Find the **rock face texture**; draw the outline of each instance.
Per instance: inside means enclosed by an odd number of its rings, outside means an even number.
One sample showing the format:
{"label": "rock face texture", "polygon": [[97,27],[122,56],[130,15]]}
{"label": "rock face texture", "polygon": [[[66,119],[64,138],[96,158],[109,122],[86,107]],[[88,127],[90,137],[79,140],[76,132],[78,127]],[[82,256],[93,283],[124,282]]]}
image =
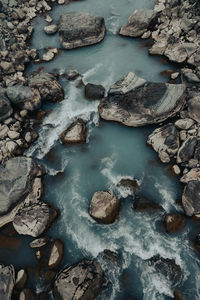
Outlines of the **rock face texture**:
{"label": "rock face texture", "polygon": [[16,201],[20,200],[27,195],[30,190],[38,169],[35,163],[32,158],[22,157],[16,157],[8,160],[4,165],[0,164],[0,213],[4,213],[8,211],[8,210]]}
{"label": "rock face texture", "polygon": [[4,266],[3,264],[0,264],[0,299],[5,300],[11,300],[11,297],[13,289],[15,282],[15,271],[13,266],[12,265],[8,266]]}
{"label": "rock face texture", "polygon": [[192,158],[194,156],[195,148],[198,142],[196,137],[188,137],[188,139],[183,143],[178,152],[177,157],[177,163],[185,162]]}
{"label": "rock face texture", "polygon": [[63,257],[64,251],[64,245],[61,239],[56,239],[53,244],[50,253],[50,258],[49,256],[48,267],[51,268],[56,268],[60,263]]}
{"label": "rock face texture", "polygon": [[9,99],[5,96],[4,91],[2,88],[0,91],[0,122],[4,120],[10,116],[12,114],[13,110],[10,103]]}
{"label": "rock face texture", "polygon": [[188,101],[188,108],[189,116],[193,119],[199,123],[200,123],[200,97],[196,97],[191,99]]}
{"label": "rock face texture", "polygon": [[68,267],[59,273],[54,283],[54,294],[55,300],[66,300],[70,299],[75,300],[82,300],[80,299],[89,300],[94,300],[100,292],[101,290],[103,278],[103,272],[98,262],[85,259],[78,263]]}
{"label": "rock face texture", "polygon": [[78,119],[78,120],[71,124],[70,127],[65,130],[61,135],[61,140],[63,144],[72,144],[85,143],[87,138],[87,132],[86,123],[84,120],[80,119]]}
{"label": "rock face texture", "polygon": [[177,85],[164,83],[158,83],[150,82],[138,77],[133,73],[129,73],[126,76],[114,84],[110,89],[107,97],[101,100],[99,107],[100,116],[105,120],[116,121],[128,126],[137,127],[149,124],[157,123],[163,121],[176,114],[181,109],[185,102],[185,86],[181,84]]}
{"label": "rock face texture", "polygon": [[113,223],[115,221],[119,214],[120,208],[120,202],[116,197],[115,195],[108,191],[100,191],[98,192],[97,192],[93,195],[89,209],[89,213],[92,218],[94,218],[97,222],[107,224]]}
{"label": "rock face texture", "polygon": [[59,28],[60,39],[63,49],[71,49],[90,45],[95,44],[103,40],[105,33],[105,25],[104,18],[94,16],[88,13],[82,12],[73,12],[64,14],[60,17]]}
{"label": "rock face texture", "polygon": [[188,182],[184,189],[184,191],[182,197],[182,204],[184,209],[187,216],[190,216],[200,214],[200,182],[196,180],[192,180]]}
{"label": "rock face texture", "polygon": [[133,37],[137,37],[141,36],[144,32],[151,28],[154,24],[156,19],[156,14],[153,10],[149,9],[138,9],[133,12],[129,18],[127,23],[123,26],[121,27],[120,32],[121,35]]}

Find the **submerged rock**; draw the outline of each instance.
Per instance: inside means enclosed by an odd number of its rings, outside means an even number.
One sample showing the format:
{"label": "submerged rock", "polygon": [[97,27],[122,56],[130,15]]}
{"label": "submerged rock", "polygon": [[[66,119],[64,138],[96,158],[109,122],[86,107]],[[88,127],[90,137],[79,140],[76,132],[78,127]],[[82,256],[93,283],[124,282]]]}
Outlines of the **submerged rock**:
{"label": "submerged rock", "polygon": [[98,192],[97,192],[93,195],[89,209],[89,213],[91,217],[100,223],[109,224],[113,223],[115,221],[119,214],[120,208],[121,207],[120,202],[117,197],[110,192],[108,191],[100,191]]}
{"label": "submerged rock", "polygon": [[128,126],[137,127],[149,124],[157,123],[163,121],[176,114],[181,109],[185,102],[185,86],[182,84],[173,84],[149,82],[144,79],[138,77],[133,73],[130,73],[114,84],[110,89],[107,97],[101,100],[99,107],[100,116],[105,120],[116,121]]}
{"label": "submerged rock", "polygon": [[0,264],[0,299],[5,300],[11,300],[12,292],[14,287],[15,281],[15,271],[13,266],[12,265],[8,266],[4,266],[3,264]]}
{"label": "submerged rock", "polygon": [[143,196],[138,194],[136,194],[133,202],[133,206],[134,210],[139,212],[152,211],[162,210],[162,208],[159,204],[154,202]]}
{"label": "submerged rock", "polygon": [[103,277],[103,272],[100,265],[97,261],[93,261],[85,259],[73,265],[68,267],[59,273],[54,283],[54,294],[55,300],[64,300],[68,299],[81,300],[81,299],[88,300],[94,300],[100,292],[102,287]]}
{"label": "submerged rock", "polygon": [[64,245],[61,239],[56,239],[53,244],[50,253],[50,257],[48,263],[48,267],[51,268],[57,268],[60,263],[63,257],[64,253]]}
{"label": "submerged rock", "polygon": [[59,28],[60,40],[62,45],[64,49],[71,49],[90,45],[98,43],[103,40],[105,33],[105,25],[104,18],[100,17],[97,17],[85,12],[72,12],[64,14],[60,17]]}
{"label": "submerged rock", "polygon": [[87,138],[87,132],[86,123],[84,120],[80,119],[78,119],[78,120],[71,124],[61,135],[61,140],[63,144],[72,144],[85,143]]}
{"label": "submerged rock", "polygon": [[105,89],[102,85],[98,85],[89,83],[85,86],[85,97],[89,99],[102,99],[104,97]]}
{"label": "submerged rock", "polygon": [[165,215],[164,221],[166,230],[168,233],[172,233],[177,232],[181,230],[185,227],[186,223],[185,218],[183,215],[176,213],[172,214],[169,214]]}
{"label": "submerged rock", "polygon": [[191,216],[200,214],[200,182],[196,180],[192,180],[188,182],[184,189],[184,191],[182,197],[182,204],[185,212],[187,216]]}

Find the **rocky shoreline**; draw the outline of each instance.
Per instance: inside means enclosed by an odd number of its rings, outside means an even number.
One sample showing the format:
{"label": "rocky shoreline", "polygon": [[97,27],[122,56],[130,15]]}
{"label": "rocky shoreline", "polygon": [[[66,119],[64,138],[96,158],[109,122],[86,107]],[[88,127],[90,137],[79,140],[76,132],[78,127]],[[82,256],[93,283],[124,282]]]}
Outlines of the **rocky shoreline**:
{"label": "rocky shoreline", "polygon": [[[40,272],[44,274],[46,289],[39,295],[33,290],[27,287],[27,272],[23,269],[15,273],[14,267],[0,264],[0,294],[3,300],[15,299],[49,299],[49,293],[53,292],[55,299],[95,299],[102,289],[104,273],[98,261],[85,259],[60,271],[59,266],[63,260],[64,244],[60,239],[53,240],[44,234],[59,215],[59,210],[49,203],[43,202],[45,170],[32,159],[22,155],[24,151],[37,140],[38,134],[35,128],[38,115],[43,115],[42,104],[48,101],[56,102],[64,100],[64,92],[56,75],[42,72],[26,77],[25,68],[30,61],[38,62],[40,59],[36,49],[29,49],[31,36],[34,29],[31,25],[31,20],[38,14],[47,13],[56,1],[32,0],[26,2],[19,0],[0,1],[0,170],[0,227],[2,231],[7,224],[11,224],[17,233],[35,238],[30,244],[40,265]],[[199,218],[200,214],[200,104],[200,10],[197,3],[191,0],[158,0],[153,10],[141,9],[132,13],[127,23],[119,30],[120,35],[152,40],[152,46],[149,50],[150,55],[163,55],[170,61],[181,64],[179,70],[172,73],[169,84],[149,82],[130,73],[110,87],[108,94],[104,97],[105,89],[101,86],[89,84],[85,87],[85,96],[89,99],[101,99],[99,106],[99,114],[104,120],[115,121],[127,126],[136,127],[159,123],[159,128],[155,129],[146,142],[157,152],[162,163],[171,163],[173,173],[178,176],[184,185],[182,204],[186,216],[177,213],[165,215],[164,222],[167,232],[172,233],[183,229],[186,224],[185,216]],[[62,16],[59,25],[53,24],[44,27],[46,34],[53,34],[59,31],[61,43],[64,49],[71,49],[98,43],[103,40],[106,30],[103,18],[92,16],[86,13],[80,14],[70,13]],[[119,217],[121,204],[119,199],[109,191],[98,191],[93,196],[89,209],[90,216],[99,223],[111,224]],[[63,144],[85,143],[87,139],[87,129],[85,120],[78,119],[60,135]],[[181,269],[174,261],[155,256],[147,262],[165,276],[171,274],[170,280],[181,282]],[[130,189],[135,197],[134,207],[136,211],[154,210],[161,209],[140,195],[134,180],[124,179],[125,187]],[[51,49],[42,60],[50,61],[57,52]],[[174,299],[183,299],[181,292],[174,289]],[[198,235],[195,241],[195,248],[200,252]],[[51,18],[46,14],[46,21],[51,24]],[[57,0],[58,4],[64,4],[63,0]],[[81,26],[76,26],[80,19]],[[110,256],[116,258],[115,253]]]}

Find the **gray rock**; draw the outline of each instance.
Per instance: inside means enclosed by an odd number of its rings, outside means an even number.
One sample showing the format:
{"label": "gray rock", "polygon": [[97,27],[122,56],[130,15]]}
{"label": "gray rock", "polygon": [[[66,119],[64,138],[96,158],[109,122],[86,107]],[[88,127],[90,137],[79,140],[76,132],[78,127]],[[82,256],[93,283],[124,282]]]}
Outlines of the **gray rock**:
{"label": "gray rock", "polygon": [[52,25],[45,26],[44,29],[45,33],[49,35],[54,34],[57,32],[58,28],[59,27],[55,24],[50,24]]}
{"label": "gray rock", "polygon": [[54,294],[55,300],[62,300],[71,299],[82,300],[80,299],[89,300],[93,300],[97,297],[100,292],[102,287],[103,277],[103,272],[100,265],[97,261],[92,261],[85,259],[78,263],[68,267],[59,273],[54,283]]}
{"label": "gray rock", "polygon": [[188,137],[185,142],[184,141],[178,152],[177,157],[177,163],[188,162],[194,156],[195,148],[198,142],[196,137]]}
{"label": "gray rock", "polygon": [[88,13],[82,12],[72,12],[64,14],[60,17],[59,28],[60,40],[62,45],[64,49],[71,49],[90,45],[98,43],[103,40],[105,33],[105,25],[104,18],[94,16]]}
{"label": "gray rock", "polygon": [[85,86],[85,97],[89,99],[102,99],[104,97],[105,89],[102,85],[98,85],[89,83]]}
{"label": "gray rock", "polygon": [[8,266],[4,266],[3,264],[0,264],[0,299],[3,300],[11,300],[12,292],[14,287],[15,281],[15,271],[13,266],[12,265]]}
{"label": "gray rock", "polygon": [[71,124],[61,135],[61,140],[63,144],[74,144],[85,143],[87,138],[87,132],[86,123],[84,120],[80,119],[78,119],[78,120]]}
{"label": "gray rock", "polygon": [[192,169],[181,177],[180,181],[183,183],[188,183],[190,181],[195,180],[200,181],[200,169],[198,168],[194,168]]}
{"label": "gray rock", "polygon": [[120,208],[121,207],[120,202],[117,197],[110,192],[108,191],[101,191],[97,192],[93,195],[89,209],[89,213],[91,217],[97,221],[97,222],[107,224],[113,223],[115,221],[119,214]]}
{"label": "gray rock", "polygon": [[48,267],[52,269],[53,268],[57,268],[61,261],[63,257],[64,253],[64,245],[61,239],[56,239],[53,244],[51,248],[50,255],[48,262]]}
{"label": "gray rock", "polygon": [[192,180],[188,182],[184,189],[184,191],[182,197],[182,203],[185,213],[187,216],[191,216],[200,214],[200,181],[194,180]]}
{"label": "gray rock", "polygon": [[25,270],[23,269],[22,269],[18,271],[16,280],[15,284],[16,288],[22,290],[24,287],[26,283],[27,279],[27,274]]}
{"label": "gray rock", "polygon": [[175,125],[178,129],[187,130],[195,123],[194,120],[193,120],[189,118],[184,118],[186,119],[180,119],[175,122]]}
{"label": "gray rock", "polygon": [[186,43],[168,44],[168,46],[166,50],[165,49],[164,55],[167,56],[170,61],[175,62],[182,63],[186,61],[197,49],[197,46],[193,43],[188,43],[184,42]]}
{"label": "gray rock", "polygon": [[9,99],[5,96],[4,91],[5,90],[0,90],[0,122],[1,122],[6,119],[12,114],[13,110],[10,103]]}
{"label": "gray rock", "polygon": [[29,245],[30,247],[34,249],[35,248],[40,248],[46,246],[47,244],[50,240],[50,238],[48,237],[41,237],[43,238],[39,238],[32,241]]}
{"label": "gray rock", "polygon": [[191,99],[188,101],[188,112],[190,117],[199,123],[200,123],[200,97],[196,97]]}
{"label": "gray rock", "polygon": [[145,9],[139,9],[134,11],[129,18],[127,23],[123,26],[121,27],[120,32],[121,35],[133,37],[138,37],[142,35],[147,31],[150,29],[152,29],[152,27],[155,23],[156,19],[156,14],[154,11],[154,10],[143,8]]}
{"label": "gray rock", "polygon": [[176,114],[181,109],[185,102],[185,86],[181,84],[177,85],[164,83],[158,83],[150,82],[138,77],[133,73],[129,73],[129,74],[113,85],[110,89],[107,97],[101,100],[99,107],[100,116],[104,119],[109,120],[116,121],[128,126],[137,127],[149,124],[157,123],[163,121]]}
{"label": "gray rock", "polygon": [[34,179],[37,173],[37,167],[35,163],[32,158],[22,157],[16,157],[8,160],[4,165],[0,165],[0,213],[6,213],[10,207],[18,201],[25,197],[29,192]]}

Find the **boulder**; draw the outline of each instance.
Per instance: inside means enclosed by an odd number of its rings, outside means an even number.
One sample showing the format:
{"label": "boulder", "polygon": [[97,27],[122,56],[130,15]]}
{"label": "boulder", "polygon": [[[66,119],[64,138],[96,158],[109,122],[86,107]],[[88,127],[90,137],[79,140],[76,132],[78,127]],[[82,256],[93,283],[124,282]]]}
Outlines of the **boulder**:
{"label": "boulder", "polygon": [[5,300],[11,300],[12,292],[14,287],[15,281],[15,271],[13,266],[12,265],[8,266],[6,266],[2,264],[0,264],[0,299]]}
{"label": "boulder", "polygon": [[31,190],[33,182],[38,170],[37,166],[32,158],[22,157],[16,157],[8,160],[4,165],[0,164],[0,213],[6,213],[10,207],[18,201],[25,197]]}
{"label": "boulder", "polygon": [[147,31],[151,29],[155,25],[156,19],[156,14],[154,11],[154,10],[143,8],[145,9],[138,9],[133,12],[130,16],[127,23],[123,26],[121,28],[119,33],[122,35],[127,36],[134,37],[138,37],[142,35]]}
{"label": "boulder", "polygon": [[180,182],[184,183],[188,183],[189,181],[196,180],[200,181],[200,168],[194,168],[192,169],[181,177]]}
{"label": "boulder", "polygon": [[64,99],[64,91],[63,89],[53,74],[42,72],[41,72],[37,74],[30,79],[29,80],[29,86],[39,91],[41,98],[42,101],[54,101],[52,102],[60,101]]}
{"label": "boulder", "polygon": [[33,290],[29,289],[25,289],[21,291],[19,298],[19,300],[37,300],[37,298],[36,294]]}
{"label": "boulder", "polygon": [[186,224],[185,217],[182,215],[178,213],[173,213],[175,214],[166,214],[164,220],[164,222],[167,234],[168,233],[172,233],[180,231],[184,228]]}
{"label": "boulder", "polygon": [[99,85],[88,83],[87,85],[86,83],[85,90],[85,97],[88,99],[102,99],[104,96],[105,92],[105,88],[101,85]]}
{"label": "boulder", "polygon": [[1,122],[6,119],[12,114],[13,110],[10,103],[9,99],[7,98],[2,90],[0,90],[0,122]]}
{"label": "boulder", "polygon": [[15,284],[16,288],[22,290],[24,287],[26,283],[27,279],[27,274],[25,270],[23,269],[22,269],[18,271],[16,280]]}
{"label": "boulder", "polygon": [[168,124],[154,130],[152,134],[148,136],[147,144],[151,146],[158,154],[160,158],[163,163],[167,163],[170,161],[170,157],[173,157],[178,151],[180,143],[179,142],[179,133],[175,126],[171,123],[168,123]]}
{"label": "boulder", "polygon": [[78,120],[71,124],[61,135],[61,140],[63,144],[74,144],[85,143],[87,138],[87,132],[86,123],[84,120],[80,119],[78,119]]}
{"label": "boulder", "polygon": [[121,207],[120,202],[117,197],[110,192],[108,191],[97,191],[93,196],[90,204],[89,211],[90,216],[98,222],[100,223],[109,224],[113,223],[115,221],[119,214],[120,208]]}
{"label": "boulder", "polygon": [[114,264],[118,264],[119,262],[119,255],[116,253],[108,249],[105,249],[102,254],[103,254],[103,259]]}
{"label": "boulder", "polygon": [[194,156],[195,148],[198,142],[196,137],[193,137],[191,136],[187,138],[186,141],[184,141],[182,145],[179,149],[177,156],[177,163],[188,162]]}
{"label": "boulder", "polygon": [[57,211],[52,207],[46,203],[37,201],[39,202],[37,202],[32,204],[27,204],[29,205],[24,204],[24,206],[18,210],[14,218],[13,223],[12,223],[15,229],[19,234],[32,236],[33,237],[37,237],[43,233],[44,231],[48,229],[51,224],[55,219],[57,216]]}
{"label": "boulder", "polygon": [[189,118],[184,118],[186,119],[180,119],[175,122],[175,125],[178,129],[183,130],[187,130],[195,123],[194,120],[193,120]]}
{"label": "boulder", "polygon": [[184,191],[182,197],[182,203],[185,213],[187,216],[191,216],[200,214],[200,182],[196,180],[192,180],[188,182],[184,189]]}
{"label": "boulder", "polygon": [[44,27],[44,29],[45,33],[49,35],[54,34],[58,31],[58,26],[55,24],[50,24],[52,25],[48,25]]}
{"label": "boulder", "polygon": [[173,84],[149,82],[144,79],[138,77],[133,73],[130,73],[112,86],[109,91],[107,97],[102,99],[99,106],[99,112],[101,117],[106,120],[116,121],[128,126],[137,127],[149,124],[159,123],[175,115],[181,109],[185,102],[185,86],[181,84]]}
{"label": "boulder", "polygon": [[173,62],[182,63],[186,61],[192,54],[196,52],[198,46],[193,43],[189,43],[185,42],[183,43],[179,42],[181,43],[171,43],[173,44],[168,43],[168,45],[164,53],[164,54],[169,60]]}
{"label": "boulder", "polygon": [[136,192],[139,188],[139,184],[138,180],[137,180],[133,178],[122,178],[118,184],[119,185],[127,189],[133,193]]}
{"label": "boulder", "polygon": [[50,255],[48,263],[48,267],[52,269],[53,268],[57,268],[61,261],[63,257],[64,253],[64,245],[61,239],[56,239],[53,244],[51,248]]}
{"label": "boulder", "polygon": [[195,97],[191,99],[187,102],[188,106],[188,111],[189,115],[191,118],[199,123],[200,123],[200,97],[198,96],[199,97]]}
{"label": "boulder", "polygon": [[46,237],[42,237],[34,240],[29,244],[30,247],[34,249],[35,248],[41,248],[47,245],[47,244],[50,240],[50,239],[47,235]]}
{"label": "boulder", "polygon": [[133,209],[138,212],[143,212],[148,211],[152,212],[155,211],[162,210],[162,208],[159,204],[152,201],[140,194],[136,194],[133,203]]}
{"label": "boulder", "polygon": [[54,291],[53,289],[55,300],[62,300],[71,299],[82,300],[80,299],[89,300],[94,300],[100,292],[102,288],[103,276],[103,272],[100,265],[97,261],[93,261],[85,259],[73,265],[68,267],[62,271],[58,274],[54,283]]}
{"label": "boulder", "polygon": [[97,17],[85,12],[70,12],[65,14],[60,17],[59,26],[59,31],[61,44],[64,49],[71,49],[90,45],[98,43],[103,40],[105,33],[105,29],[106,31],[105,25],[104,18],[100,17]]}

